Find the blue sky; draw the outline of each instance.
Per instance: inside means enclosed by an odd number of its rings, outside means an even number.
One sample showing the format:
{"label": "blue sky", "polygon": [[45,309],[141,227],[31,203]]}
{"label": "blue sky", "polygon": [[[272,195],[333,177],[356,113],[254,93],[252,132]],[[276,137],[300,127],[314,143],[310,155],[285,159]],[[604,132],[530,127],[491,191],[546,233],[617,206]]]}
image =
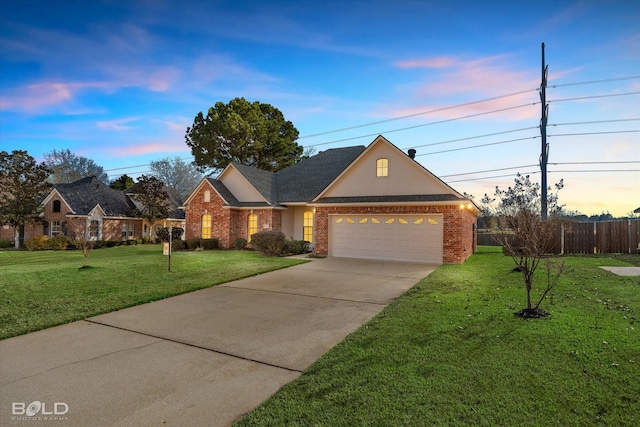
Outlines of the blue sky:
{"label": "blue sky", "polygon": [[380,133],[403,150],[416,147],[418,161],[457,190],[478,196],[510,184],[516,172],[530,173],[539,182],[540,114],[541,42],[546,44],[546,61],[549,66],[549,183],[565,179],[560,198],[568,209],[590,214],[606,211],[623,216],[640,205],[640,0],[582,1],[246,1],[66,1],[0,0],[0,150],[24,149],[38,159],[53,149],[69,149],[102,165],[113,179],[124,173],[137,177],[151,160],[175,156],[192,160],[183,135],[197,113],[238,96],[274,105],[300,132],[299,144],[319,150],[352,145],[367,145]]}

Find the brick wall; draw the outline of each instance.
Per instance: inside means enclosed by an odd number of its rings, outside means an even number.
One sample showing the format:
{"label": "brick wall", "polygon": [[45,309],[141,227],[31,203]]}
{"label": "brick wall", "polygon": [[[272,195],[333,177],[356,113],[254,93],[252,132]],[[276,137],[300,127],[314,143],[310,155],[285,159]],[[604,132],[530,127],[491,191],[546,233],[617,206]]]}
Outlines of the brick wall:
{"label": "brick wall", "polygon": [[[212,187],[207,184],[201,187],[191,200],[186,210],[186,226],[185,235],[186,239],[205,237],[218,239],[221,248],[229,248],[234,243],[231,239],[232,230],[231,221],[231,210],[223,208],[224,201],[219,196]],[[202,236],[202,216],[206,214],[210,214],[212,218],[210,236]],[[204,202],[204,195],[205,191],[210,191],[210,202]]]}
{"label": "brick wall", "polygon": [[315,221],[316,238],[315,249],[318,254],[328,255],[328,246],[329,214],[350,214],[354,215],[371,214],[443,214],[443,262],[448,263],[462,263],[476,250],[475,228],[476,218],[475,214],[467,209],[462,209],[457,206],[383,206],[379,207],[322,207],[316,208]]}

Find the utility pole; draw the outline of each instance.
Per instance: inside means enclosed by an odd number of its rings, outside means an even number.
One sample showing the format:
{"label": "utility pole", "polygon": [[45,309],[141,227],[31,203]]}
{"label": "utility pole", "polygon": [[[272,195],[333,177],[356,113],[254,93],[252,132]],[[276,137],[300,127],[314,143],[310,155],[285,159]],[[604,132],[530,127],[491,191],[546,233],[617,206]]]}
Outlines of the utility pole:
{"label": "utility pole", "polygon": [[542,42],[542,80],[540,88],[541,108],[541,119],[540,123],[541,141],[541,153],[539,162],[541,170],[541,218],[545,221],[547,218],[547,186],[547,166],[549,151],[549,145],[547,139],[548,105],[546,101],[546,92],[548,72],[548,67],[545,63],[545,44]]}

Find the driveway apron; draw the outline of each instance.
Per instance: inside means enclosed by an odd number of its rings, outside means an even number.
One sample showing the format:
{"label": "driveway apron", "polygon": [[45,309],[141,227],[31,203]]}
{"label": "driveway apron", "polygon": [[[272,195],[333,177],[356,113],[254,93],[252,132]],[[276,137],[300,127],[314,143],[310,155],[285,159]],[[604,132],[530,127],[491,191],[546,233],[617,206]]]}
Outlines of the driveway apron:
{"label": "driveway apron", "polygon": [[260,404],[284,385],[292,380],[322,355],[437,267],[433,265],[338,258],[326,258],[249,278],[5,340],[0,342],[0,425],[30,425],[35,421],[56,421],[67,426],[142,426],[147,425],[190,426],[194,425],[227,426]]}

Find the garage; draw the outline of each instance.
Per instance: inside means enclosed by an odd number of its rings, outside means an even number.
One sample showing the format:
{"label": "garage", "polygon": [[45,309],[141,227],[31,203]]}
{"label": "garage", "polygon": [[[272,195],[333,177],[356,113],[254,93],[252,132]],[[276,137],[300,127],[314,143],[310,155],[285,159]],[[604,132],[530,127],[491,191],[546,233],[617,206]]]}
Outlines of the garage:
{"label": "garage", "polygon": [[443,263],[443,215],[429,214],[366,215],[347,215],[329,215],[329,256],[387,260],[431,263]]}

